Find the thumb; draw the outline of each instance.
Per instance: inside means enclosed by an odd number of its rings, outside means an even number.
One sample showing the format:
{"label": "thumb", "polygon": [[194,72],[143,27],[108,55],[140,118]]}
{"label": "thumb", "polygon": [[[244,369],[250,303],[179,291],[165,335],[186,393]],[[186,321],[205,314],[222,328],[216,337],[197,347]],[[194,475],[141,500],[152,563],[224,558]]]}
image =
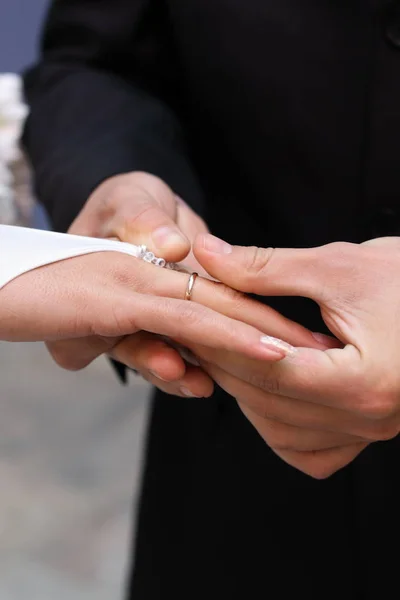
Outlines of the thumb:
{"label": "thumb", "polygon": [[69,232],[78,235],[86,235],[107,238],[116,238],[124,242],[139,245],[143,244],[152,252],[170,262],[178,262],[184,259],[190,251],[190,243],[177,224],[178,213],[176,196],[170,188],[160,179],[147,173],[134,173],[115,176],[99,186],[89,199],[83,210],[71,227]]}
{"label": "thumb", "polygon": [[212,235],[202,234],[196,238],[193,249],[196,259],[211,276],[237,290],[247,293],[274,296],[304,296],[320,302],[327,280],[327,271],[331,266],[323,249],[328,247],[304,249],[282,249],[232,246]]}
{"label": "thumb", "polygon": [[121,241],[137,244],[144,244],[151,251],[169,261],[177,262],[185,258],[190,250],[190,243],[177,224],[177,203],[175,193],[163,182],[157,178],[147,175],[131,189],[131,202],[124,205],[124,210],[115,214],[115,218],[111,221],[110,226],[115,228]]}

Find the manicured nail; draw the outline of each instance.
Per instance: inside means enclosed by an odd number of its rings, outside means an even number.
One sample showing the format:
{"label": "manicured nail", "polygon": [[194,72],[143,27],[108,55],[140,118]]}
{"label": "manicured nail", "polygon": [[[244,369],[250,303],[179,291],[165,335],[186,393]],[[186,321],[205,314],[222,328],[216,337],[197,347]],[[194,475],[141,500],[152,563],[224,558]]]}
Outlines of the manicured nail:
{"label": "manicured nail", "polygon": [[180,347],[179,350],[180,355],[185,361],[194,366],[200,366],[200,364],[194,354],[188,349],[184,347]]}
{"label": "manicured nail", "polygon": [[340,348],[341,346],[340,342],[337,339],[327,335],[319,333],[314,333],[313,331],[312,335],[316,341],[326,348]]}
{"label": "manicured nail", "polygon": [[183,244],[188,245],[188,240],[181,234],[177,230],[170,227],[165,226],[160,228],[153,231],[151,236],[153,241],[157,248],[162,249],[167,246],[171,248],[171,247],[180,246]]}
{"label": "manicured nail", "polygon": [[204,249],[211,253],[218,254],[224,254],[226,255],[232,253],[232,246],[226,242],[217,237],[209,234],[203,236],[203,245]]}
{"label": "manicured nail", "polygon": [[169,382],[168,380],[161,377],[157,372],[150,370],[149,371],[149,372],[152,376],[161,381],[165,382]]}
{"label": "manicured nail", "polygon": [[189,389],[183,386],[180,389],[181,392],[184,396],[193,398],[197,396],[196,395],[192,393]]}
{"label": "manicured nail", "polygon": [[271,336],[263,336],[261,339],[261,343],[269,347],[273,350],[279,350],[283,352],[287,356],[293,356],[297,352],[296,348],[285,342],[281,340]]}

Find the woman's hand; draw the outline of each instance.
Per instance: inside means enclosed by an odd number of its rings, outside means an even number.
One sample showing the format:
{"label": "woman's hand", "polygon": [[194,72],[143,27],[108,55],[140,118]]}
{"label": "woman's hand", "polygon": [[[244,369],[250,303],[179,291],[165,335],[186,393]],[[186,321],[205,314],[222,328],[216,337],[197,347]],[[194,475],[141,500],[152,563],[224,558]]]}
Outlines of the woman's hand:
{"label": "woman's hand", "polygon": [[[134,172],[115,176],[101,183],[90,197],[85,206],[72,225],[69,232],[78,235],[103,238],[114,238],[129,243],[146,245],[149,250],[171,262],[185,261],[185,266],[189,269],[205,275],[205,271],[195,259],[191,251],[191,242],[197,234],[208,232],[203,220],[190,209],[166,184],[156,177],[145,173]],[[188,365],[172,346],[158,336],[142,331],[127,337],[117,343],[110,354],[114,359],[132,368],[160,389],[174,395],[184,388],[188,395],[205,396],[210,394],[213,388],[211,380],[198,368]],[[48,344],[49,351],[56,358],[62,355],[62,365],[68,369],[72,361],[77,368],[82,368],[97,357],[110,349],[109,339],[106,344],[98,338],[85,338],[78,340],[67,340]]]}
{"label": "woman's hand", "polygon": [[[144,173],[131,173],[114,177],[106,181],[96,189],[70,229],[70,233],[101,238],[116,238],[122,241],[137,244],[145,244],[153,252],[169,261],[183,261],[183,265],[192,271],[206,273],[191,252],[191,242],[198,234],[208,232],[205,223],[159,179]],[[213,389],[213,381],[199,368],[186,363],[178,351],[174,350],[167,341],[154,334],[152,329],[141,327],[147,331],[140,331],[128,336],[126,330],[123,338],[111,339],[96,335],[48,343],[48,348],[55,359],[63,368],[74,369],[83,368],[98,356],[106,352],[120,362],[138,371],[160,389],[170,394],[194,396],[209,396]],[[205,283],[198,279],[195,286],[197,302],[240,321],[248,322],[263,332],[298,344],[315,346],[316,342],[306,330],[286,320],[277,313],[223,287],[204,287]],[[152,270],[148,272],[147,294],[153,293],[166,274]],[[183,299],[189,276],[180,273],[180,292],[173,297]],[[181,305],[184,314],[191,314],[195,320],[198,308],[186,303]],[[162,307],[154,306],[155,313],[162,314]],[[235,335],[239,332],[234,329],[230,333]],[[171,275],[170,282],[174,280],[175,275]]]}
{"label": "woman's hand", "polygon": [[[31,341],[44,340],[50,343],[54,359],[65,368],[80,369],[94,358],[91,350],[116,353],[118,346],[127,356],[122,356],[129,366],[132,359],[129,350],[133,338],[129,338],[125,347],[122,343],[122,338],[140,332],[141,340],[152,334],[166,336],[187,346],[196,344],[220,350],[236,352],[241,355],[265,361],[278,361],[286,355],[286,347],[264,336],[265,331],[292,333],[293,339],[304,342],[312,336],[306,330],[288,321],[273,310],[234,292],[225,286],[199,277],[195,283],[196,303],[183,300],[188,280],[187,274],[157,267],[123,254],[104,252],[72,258],[25,273],[5,286],[0,292],[0,339],[15,341]],[[204,373],[194,370],[192,395],[211,395],[212,383]],[[134,349],[141,358],[144,346]],[[180,395],[188,395],[185,390],[179,390]],[[165,352],[163,360],[168,361],[169,357]],[[143,368],[148,369],[147,361]]]}

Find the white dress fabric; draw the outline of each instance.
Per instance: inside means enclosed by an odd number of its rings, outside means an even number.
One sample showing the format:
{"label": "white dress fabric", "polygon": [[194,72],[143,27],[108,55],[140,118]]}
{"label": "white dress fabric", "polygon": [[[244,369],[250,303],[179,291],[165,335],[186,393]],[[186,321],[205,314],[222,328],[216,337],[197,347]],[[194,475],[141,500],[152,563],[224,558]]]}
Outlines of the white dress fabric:
{"label": "white dress fabric", "polygon": [[118,252],[142,259],[162,267],[171,267],[162,259],[155,257],[153,253],[147,251],[146,246],[138,246],[117,241],[78,236],[5,225],[0,225],[0,289],[19,276],[34,269],[70,258],[93,253],[108,251]]}

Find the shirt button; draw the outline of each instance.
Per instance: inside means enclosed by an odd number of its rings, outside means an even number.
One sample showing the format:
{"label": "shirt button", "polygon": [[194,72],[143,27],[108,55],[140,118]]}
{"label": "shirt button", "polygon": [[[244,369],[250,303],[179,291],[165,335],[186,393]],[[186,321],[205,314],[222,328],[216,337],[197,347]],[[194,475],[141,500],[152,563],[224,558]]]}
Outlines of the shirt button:
{"label": "shirt button", "polygon": [[393,47],[400,50],[400,4],[398,0],[394,0],[387,8],[384,20],[384,29],[385,37],[388,43]]}

